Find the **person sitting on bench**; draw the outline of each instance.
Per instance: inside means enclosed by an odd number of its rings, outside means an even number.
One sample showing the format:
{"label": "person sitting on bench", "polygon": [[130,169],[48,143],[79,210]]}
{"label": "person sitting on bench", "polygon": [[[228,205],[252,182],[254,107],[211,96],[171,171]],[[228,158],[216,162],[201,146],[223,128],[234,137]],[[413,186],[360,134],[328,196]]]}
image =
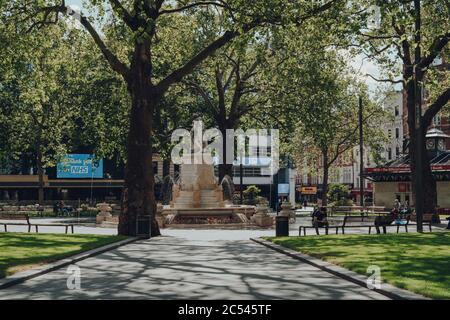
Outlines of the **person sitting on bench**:
{"label": "person sitting on bench", "polygon": [[399,215],[399,213],[393,210],[389,215],[385,216],[380,216],[376,217],[375,222],[375,227],[378,235],[379,233],[380,235],[380,225],[383,229],[383,233],[385,234],[387,233],[386,228],[386,226],[391,224],[394,221],[398,219]]}
{"label": "person sitting on bench", "polygon": [[391,214],[396,214],[400,213],[401,207],[401,205],[398,199],[395,199],[394,202],[393,209],[391,210]]}
{"label": "person sitting on bench", "polygon": [[[319,235],[318,227],[324,227],[328,225],[327,218],[326,208],[322,207],[319,207],[313,212],[312,217],[312,223],[314,228],[315,226],[317,235]],[[326,233],[328,234],[328,229],[326,229]]]}

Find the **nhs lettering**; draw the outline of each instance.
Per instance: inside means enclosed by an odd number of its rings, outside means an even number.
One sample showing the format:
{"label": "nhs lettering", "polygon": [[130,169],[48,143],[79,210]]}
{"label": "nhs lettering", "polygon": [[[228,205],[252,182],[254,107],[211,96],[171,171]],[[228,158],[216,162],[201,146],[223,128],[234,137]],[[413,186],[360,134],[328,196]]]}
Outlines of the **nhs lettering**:
{"label": "nhs lettering", "polygon": [[103,178],[103,159],[95,160],[94,156],[89,154],[66,154],[57,165],[57,178]]}

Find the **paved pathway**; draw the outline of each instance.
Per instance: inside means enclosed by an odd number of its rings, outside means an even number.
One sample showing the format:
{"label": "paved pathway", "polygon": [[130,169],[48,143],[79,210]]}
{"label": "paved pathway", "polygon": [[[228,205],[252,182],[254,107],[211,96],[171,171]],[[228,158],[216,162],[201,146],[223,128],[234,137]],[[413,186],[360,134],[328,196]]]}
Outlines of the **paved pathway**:
{"label": "paved pathway", "polygon": [[61,269],[6,289],[0,290],[0,299],[384,299],[384,296],[359,286],[247,240],[218,240],[210,232],[208,237],[196,238],[185,233],[186,238],[165,236],[150,240],[137,242],[77,263],[81,270],[81,290],[68,290],[66,284],[67,278],[66,269]]}

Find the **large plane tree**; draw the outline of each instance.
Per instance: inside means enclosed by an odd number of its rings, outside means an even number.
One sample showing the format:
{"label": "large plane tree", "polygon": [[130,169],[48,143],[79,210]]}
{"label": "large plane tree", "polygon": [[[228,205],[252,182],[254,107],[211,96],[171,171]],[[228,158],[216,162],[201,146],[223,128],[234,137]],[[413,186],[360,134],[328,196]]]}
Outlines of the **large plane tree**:
{"label": "large plane tree", "polygon": [[[58,22],[59,17],[72,15],[91,36],[111,68],[121,76],[126,83],[131,99],[127,145],[125,184],[122,210],[119,221],[119,235],[136,235],[136,218],[141,215],[152,216],[152,235],[159,235],[159,229],[154,216],[156,208],[154,196],[154,177],[152,169],[152,133],[155,110],[161,107],[160,102],[165,94],[172,85],[180,81],[213,53],[234,39],[258,27],[263,27],[273,24],[301,23],[301,21],[345,2],[337,0],[322,1],[232,0],[194,1],[184,0],[173,1],[165,0],[93,0],[87,1],[94,9],[93,16],[89,17],[75,12],[66,5],[65,1],[28,0],[23,2],[9,1],[9,10],[13,19],[28,20],[30,25],[28,31]],[[167,60],[163,66],[159,62],[161,50],[171,50],[183,53],[183,42],[175,43],[171,41],[174,34],[188,32],[190,28],[196,28],[195,15],[209,9],[215,10],[217,17],[223,23],[223,32],[209,43],[179,59]],[[113,19],[119,34],[131,49],[127,55],[108,43],[105,33],[98,30],[98,23],[93,21],[95,17],[105,20]],[[192,25],[184,24],[178,25],[176,21],[191,18]],[[158,32],[164,28],[169,28],[173,26],[173,32]],[[160,49],[163,44],[166,49]]]}
{"label": "large plane tree", "polygon": [[[450,98],[450,89],[448,85],[448,66],[437,67],[436,64],[441,57],[445,63],[449,56],[450,23],[448,18],[450,13],[450,6],[447,0],[391,0],[387,1],[367,0],[360,0],[361,4],[366,7],[373,5],[377,6],[373,18],[374,26],[360,30],[359,35],[360,42],[369,57],[376,60],[383,67],[388,76],[383,79],[373,78],[378,81],[401,84],[405,93],[409,139],[408,149],[411,162],[411,169],[415,202],[418,213],[418,230],[422,231],[421,212],[434,213],[437,206],[437,195],[436,184],[427,155],[426,142],[425,136],[435,116],[447,105]],[[422,111],[419,115],[420,104],[424,104]],[[423,189],[421,193],[417,188]],[[402,78],[397,78],[400,73]]]}

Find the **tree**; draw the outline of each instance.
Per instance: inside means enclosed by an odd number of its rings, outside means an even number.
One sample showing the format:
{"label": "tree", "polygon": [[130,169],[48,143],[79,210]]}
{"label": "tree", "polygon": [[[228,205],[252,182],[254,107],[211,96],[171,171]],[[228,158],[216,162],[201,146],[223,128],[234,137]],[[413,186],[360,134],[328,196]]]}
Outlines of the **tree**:
{"label": "tree", "polygon": [[[251,116],[257,108],[267,102],[267,98],[262,91],[258,78],[259,69],[264,61],[264,44],[251,44],[252,38],[247,37],[241,41],[228,46],[215,54],[212,58],[207,61],[194,73],[183,82],[195,94],[200,96],[203,101],[201,108],[203,118],[213,126],[218,128],[224,137],[227,129],[237,129],[241,124],[243,117]],[[224,139],[222,147],[222,157],[223,163],[219,163],[219,184],[226,175],[233,178],[233,164],[225,162],[227,146],[226,139]]]}
{"label": "tree", "polygon": [[[375,28],[362,28],[359,33],[359,42],[365,50],[368,56],[378,61],[380,65],[384,66],[387,74],[386,79],[375,79],[385,82],[402,84],[405,93],[408,116],[407,120],[409,133],[408,144],[414,195],[418,217],[418,230],[422,231],[421,212],[435,212],[437,200],[436,184],[427,155],[425,136],[434,116],[447,105],[450,98],[450,89],[448,85],[448,68],[437,69],[432,65],[436,58],[449,56],[448,42],[450,35],[449,29],[450,23],[448,17],[450,10],[448,1],[442,0],[425,1],[416,0],[412,1],[392,0],[390,1],[359,1],[360,9],[367,8],[371,5],[377,5],[380,10],[380,17],[379,26]],[[422,104],[423,88],[426,88],[425,92],[430,92],[427,102],[428,106],[422,114],[418,114],[418,107]],[[422,193],[416,192],[419,185],[424,189]],[[417,170],[418,164],[423,164],[422,170]],[[367,14],[363,14],[361,18],[367,18]],[[401,73],[401,79],[396,78]],[[443,82],[446,86],[438,85]]]}
{"label": "tree", "polygon": [[[91,36],[111,68],[121,76],[125,82],[131,98],[130,116],[127,143],[127,155],[123,209],[119,221],[119,235],[136,235],[136,219],[138,215],[146,215],[152,217],[152,235],[159,235],[159,229],[154,216],[156,209],[154,198],[154,178],[152,170],[152,152],[153,146],[152,133],[155,110],[160,108],[160,102],[171,86],[179,82],[216,51],[237,37],[267,23],[283,23],[293,20],[297,21],[319,13],[331,7],[337,1],[333,0],[321,5],[304,1],[286,3],[278,1],[249,1],[241,0],[219,1],[183,1],[141,0],[127,1],[111,0],[107,1],[113,11],[113,17],[130,48],[129,63],[124,62],[123,58],[113,52],[89,18],[83,15],[73,14],[72,10],[68,9],[63,0],[56,3],[44,1],[22,5],[11,2],[11,11],[31,20],[31,29],[41,27],[57,21],[60,14],[77,16],[80,23]],[[176,63],[169,63],[164,66],[160,65],[155,54],[160,46],[172,47],[175,53],[182,51],[183,43],[171,43],[171,34],[166,32],[166,36],[162,37],[158,32],[173,25],[178,27],[180,21],[185,20],[205,9],[212,8],[218,12],[217,17],[224,23],[223,33],[211,42],[193,52],[189,52],[190,58],[175,59]],[[104,13],[105,1],[90,0],[92,5],[96,5],[100,13]],[[190,20],[195,29],[195,19]],[[161,67],[165,67],[163,74]]]}
{"label": "tree", "polygon": [[[71,127],[75,108],[70,89],[79,72],[77,68],[77,61],[79,57],[77,46],[78,37],[77,30],[69,29],[61,24],[50,27],[46,33],[40,32],[33,35],[16,33],[13,29],[4,27],[1,31],[7,41],[7,45],[2,50],[13,52],[8,59],[3,59],[1,63],[6,70],[1,79],[2,92],[0,102],[3,110],[7,110],[7,115],[3,120],[3,126],[7,128],[8,135],[2,146],[3,152],[8,153],[9,159],[18,159],[16,155],[28,152],[33,156],[38,176],[38,198],[39,204],[43,204],[44,198],[44,171],[46,167],[54,166],[56,161],[65,151],[67,147],[67,134]],[[63,36],[69,39],[73,46],[62,40]]]}
{"label": "tree", "polygon": [[180,128],[188,129],[192,125],[193,121],[200,117],[201,113],[197,112],[198,108],[198,101],[186,93],[185,89],[182,85],[178,85],[171,88],[169,93],[165,96],[160,103],[161,107],[156,110],[154,117],[155,121],[154,136],[155,141],[154,150],[157,150],[163,161],[163,177],[169,175],[171,151],[174,145],[173,145],[171,140],[173,131]]}
{"label": "tree", "polygon": [[350,75],[355,72],[347,66],[339,54],[330,50],[319,53],[315,50],[303,52],[302,57],[277,66],[282,75],[279,79],[284,90],[280,91],[279,102],[289,106],[289,111],[282,116],[288,119],[287,123],[291,128],[291,136],[286,145],[286,152],[293,154],[298,167],[312,168],[317,172],[318,168],[322,173],[322,205],[327,206],[328,181],[330,169],[336,162],[340,158],[353,149],[359,142],[359,123],[358,119],[359,97],[364,99],[363,122],[367,146],[380,142],[382,134],[380,125],[384,117],[384,112],[378,105],[370,101],[366,88],[358,79]]}
{"label": "tree", "polygon": [[330,201],[334,204],[338,206],[343,206],[348,205],[350,193],[348,188],[346,185],[340,184],[334,184],[330,185],[329,190],[327,196]]}

